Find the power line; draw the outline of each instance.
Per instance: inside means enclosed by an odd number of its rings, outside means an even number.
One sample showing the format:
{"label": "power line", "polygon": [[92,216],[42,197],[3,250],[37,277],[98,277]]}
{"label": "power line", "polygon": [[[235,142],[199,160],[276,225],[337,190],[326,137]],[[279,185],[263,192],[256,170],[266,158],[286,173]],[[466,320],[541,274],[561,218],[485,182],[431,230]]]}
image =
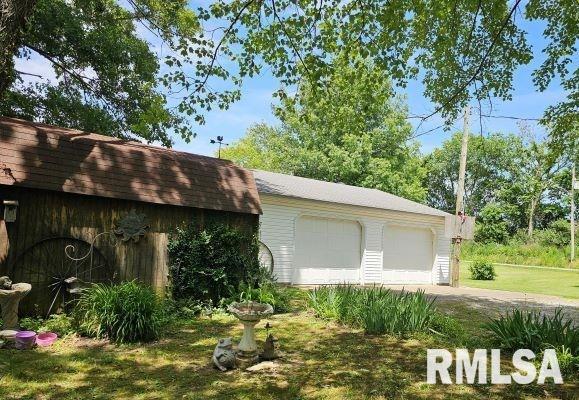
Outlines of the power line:
{"label": "power line", "polygon": [[[502,119],[506,119],[528,121],[540,121],[540,118],[524,117],[505,115],[500,115],[480,114],[480,116],[485,118]],[[406,140],[411,140],[428,134],[437,130],[444,127],[447,124],[443,124],[419,133],[415,133]],[[406,119],[424,119],[424,116],[416,115],[411,115],[406,117]],[[420,125],[416,128],[419,129]],[[457,121],[455,120],[453,123]]]}
{"label": "power line", "polygon": [[[481,116],[486,118],[501,119],[523,120],[530,121],[540,121],[541,119],[542,118],[529,117],[525,117],[506,115],[496,115],[484,114],[480,114]],[[416,115],[411,115],[406,117],[406,119],[426,119],[427,117],[428,116]]]}
{"label": "power line", "polygon": [[509,119],[516,120],[535,121],[539,121],[542,119],[538,118],[530,118],[513,116],[497,115],[495,115],[481,114],[482,117],[500,119]]}

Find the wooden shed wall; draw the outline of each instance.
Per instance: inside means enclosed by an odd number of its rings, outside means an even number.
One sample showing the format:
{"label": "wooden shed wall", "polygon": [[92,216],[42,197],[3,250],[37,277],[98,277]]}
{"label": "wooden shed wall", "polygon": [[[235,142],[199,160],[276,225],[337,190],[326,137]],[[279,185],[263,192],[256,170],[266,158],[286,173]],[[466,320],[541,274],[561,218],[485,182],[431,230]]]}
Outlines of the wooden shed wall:
{"label": "wooden shed wall", "polygon": [[[172,206],[67,193],[0,185],[0,275],[12,274],[12,266],[17,256],[36,242],[49,237],[73,237],[89,242],[99,233],[112,230],[115,223],[133,209],[139,214],[146,214],[149,230],[138,242],[121,242],[116,246],[111,246],[105,241],[97,241],[96,246],[115,268],[118,277],[122,280],[135,279],[163,290],[167,284],[168,272],[167,246],[170,233],[176,228],[194,221],[201,226],[214,221],[219,221],[239,228],[249,233],[257,232],[259,215],[198,209],[187,207]],[[16,222],[6,223],[3,219],[2,200],[18,200],[19,204]]]}

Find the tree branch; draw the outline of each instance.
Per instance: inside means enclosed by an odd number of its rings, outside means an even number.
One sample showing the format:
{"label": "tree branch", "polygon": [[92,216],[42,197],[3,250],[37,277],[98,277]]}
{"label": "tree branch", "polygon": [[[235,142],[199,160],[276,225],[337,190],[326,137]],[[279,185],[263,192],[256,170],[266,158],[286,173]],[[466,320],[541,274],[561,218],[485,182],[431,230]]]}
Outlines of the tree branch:
{"label": "tree branch", "polygon": [[496,34],[493,39],[490,46],[484,54],[480,62],[472,76],[465,82],[445,101],[431,113],[427,115],[424,119],[429,118],[446,108],[450,104],[451,104],[462,91],[469,87],[483,69],[496,45],[497,44],[502,33],[506,27],[512,16],[518,7],[522,0],[516,0],[515,3]]}
{"label": "tree branch", "polygon": [[211,70],[212,70],[215,64],[218,53],[226,38],[229,34],[235,25],[239,20],[244,11],[255,1],[253,0],[249,0],[240,9],[224,32],[223,35],[215,48],[211,57],[211,60],[207,71],[203,79],[197,86],[194,91],[195,93],[202,89],[206,84],[211,74]]}

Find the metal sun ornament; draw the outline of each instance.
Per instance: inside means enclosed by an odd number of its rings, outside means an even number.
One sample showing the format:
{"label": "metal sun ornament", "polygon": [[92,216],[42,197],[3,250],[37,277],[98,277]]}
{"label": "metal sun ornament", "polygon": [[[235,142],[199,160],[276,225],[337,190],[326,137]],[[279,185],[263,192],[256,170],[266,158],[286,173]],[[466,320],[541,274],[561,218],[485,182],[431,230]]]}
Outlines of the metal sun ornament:
{"label": "metal sun ornament", "polygon": [[116,227],[113,232],[117,235],[122,236],[121,241],[126,242],[132,240],[136,243],[146,232],[149,226],[146,222],[146,218],[145,214],[137,214],[134,208],[127,215],[117,222]]}

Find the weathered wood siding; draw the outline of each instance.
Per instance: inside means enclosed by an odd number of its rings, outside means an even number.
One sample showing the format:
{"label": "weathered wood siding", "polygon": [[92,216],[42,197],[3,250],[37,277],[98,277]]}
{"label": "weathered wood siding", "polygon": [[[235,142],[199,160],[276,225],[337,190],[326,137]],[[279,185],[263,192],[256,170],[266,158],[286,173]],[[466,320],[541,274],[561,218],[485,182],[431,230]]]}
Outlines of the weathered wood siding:
{"label": "weathered wood siding", "polygon": [[[255,232],[258,227],[258,215],[200,209],[195,208],[164,205],[42,190],[0,185],[0,275],[11,275],[14,261],[23,251],[42,239],[53,237],[71,237],[90,242],[99,233],[112,230],[115,223],[133,209],[140,214],[145,214],[150,227],[145,235],[136,244],[132,241],[120,243],[113,247],[104,240],[97,241],[96,246],[114,267],[118,278],[122,280],[130,280],[135,279],[159,289],[164,289],[167,283],[168,267],[167,246],[170,234],[178,227],[194,221],[201,227],[211,222],[217,221],[238,227],[249,233]],[[16,223],[6,223],[3,219],[2,200],[18,200],[19,204]]]}

